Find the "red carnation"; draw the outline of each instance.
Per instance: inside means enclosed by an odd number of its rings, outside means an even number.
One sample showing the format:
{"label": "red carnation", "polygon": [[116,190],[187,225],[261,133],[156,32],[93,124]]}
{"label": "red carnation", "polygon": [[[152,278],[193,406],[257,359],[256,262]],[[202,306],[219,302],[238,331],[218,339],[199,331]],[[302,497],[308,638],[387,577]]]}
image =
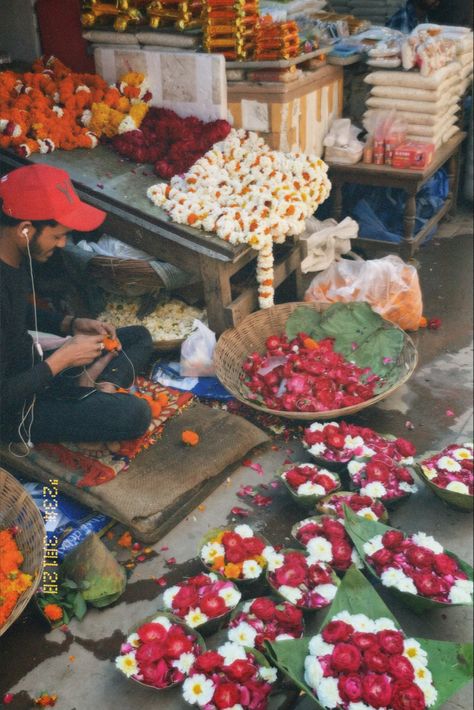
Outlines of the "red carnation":
{"label": "red carnation", "polygon": [[383,651],[391,655],[402,655],[404,648],[404,644],[403,642],[404,638],[402,633],[398,631],[388,630],[384,630],[377,633],[377,639]]}
{"label": "red carnation", "polygon": [[174,627],[169,630],[167,638],[165,642],[166,646],[166,655],[171,658],[176,659],[180,657],[184,653],[190,652],[192,649],[192,641],[186,636],[182,627]]}
{"label": "red carnation", "polygon": [[339,569],[344,570],[348,568],[351,564],[352,550],[350,543],[345,540],[334,540],[332,544],[333,562],[335,567]]}
{"label": "red carnation", "polygon": [[402,532],[395,530],[390,530],[385,533],[382,537],[382,542],[387,549],[393,550],[397,550],[403,542],[405,538],[404,534]]}
{"label": "red carnation", "polygon": [[157,661],[166,654],[166,647],[165,643],[157,641],[151,641],[144,644],[137,649],[136,657],[139,664],[149,664]]}
{"label": "red carnation", "polygon": [[261,555],[261,554],[265,547],[265,543],[261,539],[254,537],[250,537],[248,538],[244,538],[243,541],[244,547],[247,553],[252,556],[255,555]]}
{"label": "red carnation", "polygon": [[238,686],[233,683],[220,683],[215,690],[212,700],[218,709],[229,708],[235,705],[239,702],[240,696]]}
{"label": "red carnation", "polygon": [[293,470],[286,473],[286,480],[292,488],[296,489],[307,481],[307,477],[306,477],[297,471]]}
{"label": "red carnation", "polygon": [[279,622],[288,627],[297,629],[299,630],[301,628],[303,619],[302,611],[298,608],[289,603],[285,603],[282,609],[276,607],[275,612],[276,617]]}
{"label": "red carnation", "polygon": [[306,569],[302,565],[292,564],[286,564],[282,567],[281,567],[275,571],[275,579],[278,586],[284,585],[297,586],[305,580],[306,576]]}
{"label": "red carnation", "polygon": [[415,446],[410,442],[402,438],[397,438],[394,443],[396,447],[400,453],[403,457],[408,457],[415,456],[416,452]]}
{"label": "red carnation", "polygon": [[421,572],[415,574],[413,578],[417,589],[420,594],[424,596],[433,597],[442,594],[444,590],[440,579],[430,572]]}
{"label": "red carnation", "polygon": [[331,583],[331,575],[325,567],[320,564],[316,563],[310,566],[307,573],[309,582],[314,586]]}
{"label": "red carnation", "polygon": [[407,560],[415,567],[427,568],[431,567],[434,561],[434,553],[427,548],[421,546],[415,545],[410,545],[405,552]]}
{"label": "red carnation", "polygon": [[[190,608],[196,605],[199,597],[196,589],[194,586],[186,585],[187,586],[182,586],[173,599],[172,604],[174,608],[181,610],[186,611]],[[207,580],[207,584],[210,582]]]}
{"label": "red carnation", "polygon": [[255,668],[250,661],[246,660],[237,659],[227,666],[225,666],[226,672],[229,678],[236,681],[240,683],[244,683],[249,680],[255,673]]}
{"label": "red carnation", "polygon": [[343,641],[345,641],[350,637],[354,630],[352,626],[341,620],[335,620],[328,623],[322,632],[322,637],[326,643],[333,644]]}
{"label": "red carnation", "polygon": [[327,443],[331,448],[340,450],[344,448],[345,444],[345,438],[342,434],[336,433],[330,433],[326,438]]}
{"label": "red carnation", "polygon": [[387,707],[390,703],[392,695],[392,686],[389,678],[385,675],[381,675],[373,673],[368,673],[363,679],[363,698],[364,702],[376,708]]}
{"label": "red carnation", "polygon": [[338,487],[338,485],[336,480],[329,476],[324,474],[319,474],[316,479],[316,483],[324,488],[327,494],[328,493]]}
{"label": "red carnation", "polygon": [[433,566],[435,571],[444,576],[447,575],[452,575],[458,570],[458,566],[455,560],[448,555],[444,553],[434,555]]}
{"label": "red carnation", "polygon": [[395,470],[396,475],[398,479],[399,480],[409,484],[413,484],[414,483],[414,479],[410,472],[407,468],[403,467],[397,467]]}
{"label": "red carnation", "polygon": [[228,531],[223,534],[222,539],[222,543],[227,553],[229,549],[241,548],[243,543],[243,539],[238,533]]}
{"label": "red carnation", "polygon": [[387,548],[382,548],[372,555],[371,558],[377,568],[384,568],[390,564],[393,558],[392,552]]}
{"label": "red carnation", "polygon": [[189,584],[191,584],[195,586],[196,587],[203,587],[208,585],[211,584],[211,581],[207,575],[203,573],[199,574],[192,577],[187,580]]}
{"label": "red carnation", "polygon": [[391,699],[393,710],[425,710],[426,706],[426,703],[424,695],[421,689],[413,683],[402,681],[397,681],[393,686],[392,701]]}
{"label": "red carnation", "polygon": [[352,644],[346,643],[338,643],[333,650],[331,657],[331,666],[335,671],[354,672],[358,670],[362,661],[362,656],[358,648]]}
{"label": "red carnation", "polygon": [[250,608],[250,612],[256,616],[263,621],[270,621],[274,616],[276,612],[276,606],[274,602],[270,599],[265,597],[260,597],[254,600]]}
{"label": "red carnation", "polygon": [[334,538],[346,538],[346,534],[344,526],[340,521],[334,520],[330,518],[325,518],[323,521],[323,529],[331,539]]}
{"label": "red carnation", "polygon": [[232,563],[236,564],[244,561],[247,557],[247,553],[244,547],[240,546],[241,547],[232,547],[228,549],[225,553],[226,561]]}
{"label": "red carnation", "polygon": [[364,662],[369,670],[378,673],[383,673],[387,671],[388,667],[388,657],[383,653],[375,649],[375,650],[370,648],[364,652]]}
{"label": "red carnation", "polygon": [[363,632],[355,632],[352,636],[352,641],[361,651],[365,651],[370,648],[379,649],[379,645],[377,640],[377,636],[373,633]]}
{"label": "red carnation", "polygon": [[355,703],[360,701],[362,697],[362,679],[358,674],[352,673],[350,674],[340,676],[338,682],[338,689],[342,699],[346,701]]}
{"label": "red carnation", "polygon": [[199,604],[201,611],[209,617],[214,618],[221,615],[226,613],[227,607],[223,598],[217,594],[209,593],[202,598]]}
{"label": "red carnation", "polygon": [[399,680],[403,680],[411,682],[415,677],[413,665],[406,656],[398,655],[394,655],[389,657],[388,669],[392,676]]}
{"label": "red carnation", "polygon": [[153,641],[157,641],[161,642],[165,640],[167,633],[166,629],[162,624],[156,623],[146,623],[139,628],[137,632],[140,639],[143,643],[145,643]]}
{"label": "red carnation", "polygon": [[366,467],[366,471],[367,481],[372,482],[377,481],[383,484],[388,482],[389,478],[389,469],[386,465],[379,461],[375,461],[373,459],[367,463]]}
{"label": "red carnation", "polygon": [[155,663],[148,664],[140,667],[145,682],[156,687],[161,688],[169,686],[168,675],[170,668],[165,659],[162,658]]}
{"label": "red carnation", "polygon": [[197,671],[202,672],[208,674],[216,671],[221,669],[224,658],[217,651],[211,650],[205,652],[197,657],[196,661],[194,663],[194,667]]}

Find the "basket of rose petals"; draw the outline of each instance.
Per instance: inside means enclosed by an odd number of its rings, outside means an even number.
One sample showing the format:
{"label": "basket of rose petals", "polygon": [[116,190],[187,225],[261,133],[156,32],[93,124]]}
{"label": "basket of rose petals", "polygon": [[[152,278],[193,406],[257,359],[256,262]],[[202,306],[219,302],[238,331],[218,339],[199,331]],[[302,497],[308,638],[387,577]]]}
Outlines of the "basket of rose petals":
{"label": "basket of rose petals", "polygon": [[239,583],[254,583],[261,580],[269,559],[275,554],[274,548],[270,546],[266,540],[259,535],[255,535],[253,530],[247,525],[243,524],[223,529],[212,529],[206,533],[199,545],[199,557],[203,564],[210,570],[221,575],[226,579]]}
{"label": "basket of rose petals", "polygon": [[274,560],[273,570],[268,569],[267,574],[268,582],[278,596],[290,602],[299,608],[309,611],[314,611],[329,605],[334,598],[340,581],[336,574],[328,564],[320,562],[306,553],[296,550],[287,549],[280,552],[278,561]]}
{"label": "basket of rose petals", "polygon": [[298,522],[292,529],[291,534],[295,540],[305,547],[311,558],[319,562],[328,563],[335,571],[343,573],[353,564],[362,567],[360,558],[344,528],[344,524],[330,516],[314,516]]}
{"label": "basket of rose petals", "polygon": [[216,373],[223,385],[239,400],[260,411],[292,419],[330,419],[354,413],[383,399],[400,387],[413,374],[417,360],[416,349],[411,339],[402,330],[380,317],[365,303],[333,304],[307,303],[288,303],[261,310],[246,317],[236,328],[227,331],[220,337],[215,352]]}
{"label": "basket of rose petals", "polygon": [[347,466],[351,481],[351,486],[362,495],[381,500],[386,507],[390,508],[411,495],[418,490],[413,476],[408,467],[400,465],[389,454],[379,453],[369,459],[353,459]]}
{"label": "basket of rose petals", "polygon": [[341,486],[340,480],[338,475],[316,465],[309,463],[296,463],[285,466],[283,471],[280,476],[295,501],[301,505],[312,508],[320,500],[329,494],[338,490]]}
{"label": "basket of rose petals", "polygon": [[461,445],[453,444],[448,446],[439,453],[431,452],[427,453],[416,467],[417,472],[428,487],[440,498],[454,508],[466,511],[472,511],[474,498],[473,447],[473,443],[466,443]]}
{"label": "basket of rose petals", "polygon": [[304,621],[302,611],[287,601],[282,601],[266,596],[249,600],[240,604],[232,614],[227,633],[229,640],[249,648],[255,648],[261,652],[265,653],[264,640],[282,640],[292,638],[302,638],[304,631]]}
{"label": "basket of rose petals", "polygon": [[188,677],[184,682],[182,688],[182,697],[186,703],[203,707],[207,710],[219,710],[223,708],[243,710],[266,710],[270,693],[277,678],[277,670],[271,666],[263,654],[254,649],[249,649],[231,642],[227,642],[215,650],[210,650],[196,658],[188,673]]}
{"label": "basket of rose petals", "polygon": [[367,568],[382,584],[418,613],[436,606],[444,608],[457,605],[472,605],[473,587],[473,568],[461,560],[453,553],[446,549],[432,537],[422,532],[407,534],[379,523],[362,519],[346,508],[345,527]]}
{"label": "basket of rose petals", "polygon": [[132,629],[120,649],[120,653],[115,660],[116,667],[130,679],[142,685],[158,690],[165,690],[178,685],[184,681],[191,665],[206,649],[204,641],[198,632],[192,629],[181,620],[173,615],[159,611],[156,616],[150,616]]}
{"label": "basket of rose petals", "polygon": [[187,625],[192,628],[197,628],[202,635],[209,635],[217,631],[226,621],[241,599],[241,594],[235,585],[230,580],[226,580],[213,573],[202,573],[186,579],[167,589],[163,595],[163,606],[176,616],[184,620]]}
{"label": "basket of rose petals", "polygon": [[401,629],[396,619],[370,584],[358,570],[351,568],[342,581],[335,599],[316,635],[300,639],[266,643],[269,658],[286,675],[321,709],[366,710],[383,708],[387,710],[435,710],[444,705],[450,697],[472,679],[472,643],[460,643],[408,637]]}
{"label": "basket of rose petals", "polygon": [[315,422],[305,429],[302,442],[307,451],[319,465],[340,472],[344,471],[348,463],[355,458],[369,458],[377,453],[389,451],[392,457],[407,463],[412,463],[416,450],[412,443],[404,439],[397,439],[390,435],[382,435],[367,427],[362,427],[342,421],[341,423],[333,422],[323,423]]}
{"label": "basket of rose petals", "polygon": [[370,520],[379,520],[382,522],[388,522],[388,513],[383,504],[376,499],[347,491],[339,491],[317,502],[316,509],[319,513],[336,517],[340,519],[344,519],[344,505],[348,506],[351,510],[361,517]]}

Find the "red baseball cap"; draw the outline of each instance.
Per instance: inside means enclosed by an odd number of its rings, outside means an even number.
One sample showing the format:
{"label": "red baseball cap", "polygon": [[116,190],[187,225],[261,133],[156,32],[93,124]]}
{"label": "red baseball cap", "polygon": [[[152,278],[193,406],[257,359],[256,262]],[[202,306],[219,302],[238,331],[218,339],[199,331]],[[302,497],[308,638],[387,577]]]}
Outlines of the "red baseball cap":
{"label": "red baseball cap", "polygon": [[38,164],[25,166],[14,170],[0,178],[0,197],[3,201],[2,209],[5,214],[16,219],[32,221],[39,220],[55,220],[60,224],[71,229],[82,231],[90,231],[96,229],[104,221],[106,213],[81,201],[74,189],[69,176],[66,171],[51,166]]}

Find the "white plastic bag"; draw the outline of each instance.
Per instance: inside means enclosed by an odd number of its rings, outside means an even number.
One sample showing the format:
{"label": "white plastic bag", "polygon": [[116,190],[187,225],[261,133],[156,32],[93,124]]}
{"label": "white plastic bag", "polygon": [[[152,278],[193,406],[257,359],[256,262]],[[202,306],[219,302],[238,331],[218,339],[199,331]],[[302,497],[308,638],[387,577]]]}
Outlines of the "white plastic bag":
{"label": "white plastic bag", "polygon": [[205,377],[214,376],[215,372],[213,360],[214,351],[216,344],[216,338],[215,333],[199,320],[194,320],[193,325],[195,329],[182,344],[181,348],[180,375],[188,377]]}
{"label": "white plastic bag", "polygon": [[301,263],[301,269],[303,273],[323,270],[330,266],[335,260],[340,259],[342,254],[349,252],[351,248],[351,240],[358,236],[358,223],[348,217],[339,223],[332,219],[320,221],[313,216],[306,221],[305,231],[300,237],[300,242],[307,252]]}

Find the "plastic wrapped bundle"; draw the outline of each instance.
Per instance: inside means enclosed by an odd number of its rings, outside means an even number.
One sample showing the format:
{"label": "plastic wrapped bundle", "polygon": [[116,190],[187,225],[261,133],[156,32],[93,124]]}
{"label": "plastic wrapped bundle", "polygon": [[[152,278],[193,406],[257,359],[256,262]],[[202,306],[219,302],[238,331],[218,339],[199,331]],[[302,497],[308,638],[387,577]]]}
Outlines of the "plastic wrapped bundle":
{"label": "plastic wrapped bundle", "polygon": [[155,0],[147,5],[147,12],[150,26],[155,29],[167,25],[174,25],[176,29],[190,29],[202,26],[202,21],[203,5],[201,0],[160,0]]}
{"label": "plastic wrapped bundle", "polygon": [[204,34],[203,48],[212,53],[221,53],[229,60],[247,59],[253,56],[255,45],[255,30],[259,17],[259,0],[238,0],[234,2],[230,0],[209,0],[205,3],[204,22],[203,26]]}
{"label": "plastic wrapped bundle", "polygon": [[299,38],[298,27],[295,21],[279,22],[274,22],[270,16],[265,16],[259,20],[257,25],[255,58],[258,60],[269,60],[286,59],[297,56],[299,52]]}

